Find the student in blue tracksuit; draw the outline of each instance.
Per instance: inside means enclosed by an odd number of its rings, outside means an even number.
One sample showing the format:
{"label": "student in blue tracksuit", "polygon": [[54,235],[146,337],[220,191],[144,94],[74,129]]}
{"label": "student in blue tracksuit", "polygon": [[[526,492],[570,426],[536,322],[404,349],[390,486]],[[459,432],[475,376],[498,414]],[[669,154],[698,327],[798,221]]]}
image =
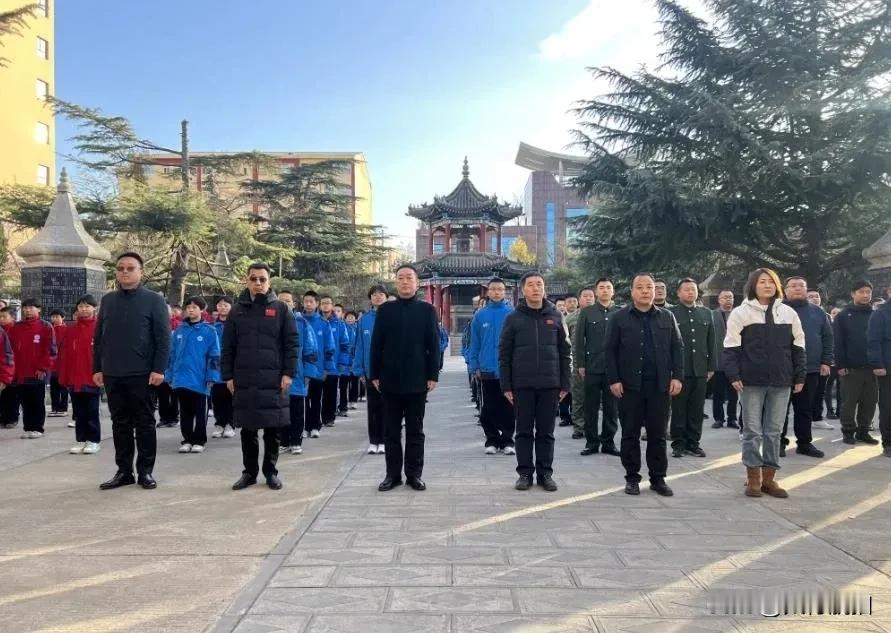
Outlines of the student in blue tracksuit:
{"label": "student in blue tracksuit", "polygon": [[440,343],[439,347],[440,351],[440,370],[442,370],[444,363],[444,353],[447,348],[448,350],[449,342],[449,334],[441,322],[439,324],[439,339]]}
{"label": "student in blue tracksuit", "polygon": [[278,294],[278,299],[287,305],[294,315],[298,342],[297,362],[294,376],[289,391],[289,407],[290,425],[281,431],[281,442],[279,452],[284,453],[289,452],[293,455],[303,454],[302,443],[305,424],[305,413],[307,389],[310,375],[316,375],[315,363],[318,357],[318,351],[315,333],[308,322],[300,312],[294,310],[295,306],[293,293],[289,290],[281,290]]}
{"label": "student in blue tracksuit", "polygon": [[[235,432],[233,425],[233,403],[232,394],[225,383],[221,380],[212,384],[210,396],[215,424],[211,438],[234,438]],[[216,304],[217,317],[213,324],[221,345],[222,341],[224,328],[233,304],[232,297],[222,296]]]}
{"label": "student in blue tracksuit", "polygon": [[368,294],[371,304],[371,310],[359,319],[354,347],[353,371],[367,387],[367,405],[369,446],[367,452],[371,454],[385,454],[383,415],[381,393],[367,380],[370,373],[370,345],[378,307],[386,302],[388,294],[384,286],[380,285],[373,285]]}
{"label": "student in blue tracksuit", "polygon": [[349,343],[344,323],[340,318],[336,316],[333,299],[329,296],[321,296],[319,304],[319,310],[323,319],[328,323],[334,343],[334,369],[328,372],[325,378],[322,399],[321,417],[323,427],[333,427],[338,413],[338,389],[340,373],[344,358],[344,354],[348,355]]}
{"label": "student in blue tracksuit", "polygon": [[[346,321],[344,307],[340,304],[335,304],[332,324],[341,323],[336,327],[341,328],[345,336],[346,346],[341,345],[337,355],[338,379],[338,402],[336,415],[340,417],[348,417],[348,406],[349,398],[348,394],[351,375],[353,348],[355,334],[350,326]],[[352,321],[355,322],[355,314]]]}
{"label": "student in blue tracksuit", "polygon": [[165,379],[172,386],[180,407],[180,426],[183,438],[179,453],[203,453],[207,438],[206,428],[207,400],[211,385],[220,380],[220,341],[214,327],[203,320],[202,313],[207,304],[201,297],[190,297],[185,304],[185,318],[172,335],[171,348]]}
{"label": "student in blue tracksuit", "polygon": [[487,294],[488,300],[486,306],[478,311],[471,322],[471,338],[468,353],[468,363],[471,373],[479,380],[482,403],[480,419],[486,437],[485,452],[490,455],[499,452],[515,455],[514,444],[515,418],[513,405],[505,398],[500,386],[499,355],[499,343],[505,318],[513,311],[513,307],[505,298],[506,288],[504,282],[498,278],[494,278],[488,283]]}
{"label": "student in blue tracksuit", "polygon": [[349,409],[355,409],[359,398],[359,379],[357,374],[353,372],[352,367],[353,361],[355,354],[355,343],[357,332],[357,327],[358,315],[353,311],[347,311],[344,316],[344,321],[347,327],[350,341],[350,362],[347,370],[348,374],[348,379],[347,400]]}
{"label": "student in blue tracksuit", "polygon": [[314,291],[307,291],[303,297],[303,315],[315,334],[318,351],[316,361],[305,367],[305,373],[309,378],[308,391],[306,396],[305,427],[311,438],[319,438],[322,424],[322,405],[325,379],[330,375],[336,376],[335,356],[336,352],[334,338],[329,324],[318,311],[319,305],[319,295]]}

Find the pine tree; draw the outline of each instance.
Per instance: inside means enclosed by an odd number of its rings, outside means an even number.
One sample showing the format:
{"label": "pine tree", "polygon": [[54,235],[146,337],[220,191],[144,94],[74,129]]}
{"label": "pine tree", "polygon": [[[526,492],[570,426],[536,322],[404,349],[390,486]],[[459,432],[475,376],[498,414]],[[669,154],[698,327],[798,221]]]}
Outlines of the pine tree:
{"label": "pine tree", "polygon": [[659,72],[643,69],[630,76],[611,68],[592,68],[594,75],[609,82],[613,90],[604,97],[581,102],[577,110],[581,127],[577,134],[591,161],[576,183],[582,192],[594,197],[594,213],[581,229],[577,244],[588,267],[605,273],[627,275],[639,270],[690,272],[720,267],[749,269],[763,265],[819,283],[835,270],[863,270],[862,250],[889,228],[891,199],[887,179],[891,166],[891,6],[882,0],[705,0],[714,20],[708,24],[671,0],[658,0],[664,46]]}

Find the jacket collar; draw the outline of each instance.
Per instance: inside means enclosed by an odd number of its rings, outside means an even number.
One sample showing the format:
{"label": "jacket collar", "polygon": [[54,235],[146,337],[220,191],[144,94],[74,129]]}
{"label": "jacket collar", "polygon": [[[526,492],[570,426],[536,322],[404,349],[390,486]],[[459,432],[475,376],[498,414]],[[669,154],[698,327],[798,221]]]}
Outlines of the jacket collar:
{"label": "jacket collar", "polygon": [[271,288],[268,293],[264,295],[259,293],[252,301],[250,292],[248,289],[244,289],[240,294],[238,298],[238,303],[245,305],[252,305],[254,302],[262,305],[271,303],[276,300],[276,294]]}

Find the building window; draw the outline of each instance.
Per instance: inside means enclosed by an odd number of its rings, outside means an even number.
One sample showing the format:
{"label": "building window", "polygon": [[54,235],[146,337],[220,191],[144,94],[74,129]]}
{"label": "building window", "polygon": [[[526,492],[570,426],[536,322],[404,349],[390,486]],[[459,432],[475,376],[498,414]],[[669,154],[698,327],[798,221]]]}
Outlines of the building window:
{"label": "building window", "polygon": [[49,17],[49,4],[48,0],[37,0],[37,3],[36,3],[38,15],[45,17]]}
{"label": "building window", "polygon": [[577,237],[579,229],[582,223],[581,218],[586,218],[590,213],[589,209],[585,208],[566,208],[566,245],[571,248],[573,240]]}
{"label": "building window", "polygon": [[48,59],[49,53],[47,40],[37,37],[36,50],[37,56],[43,59]]}
{"label": "building window", "polygon": [[37,78],[35,86],[36,97],[44,102],[46,100],[48,93],[48,84],[44,81]]}
{"label": "building window", "polygon": [[502,237],[502,251],[504,255],[509,256],[510,251],[513,245],[516,241],[518,237]]}
{"label": "building window", "polygon": [[49,127],[47,124],[40,122],[35,123],[34,137],[36,142],[40,144],[49,144]]}
{"label": "building window", "polygon": [[549,201],[546,205],[546,233],[547,255],[547,264],[553,266],[556,261],[556,230],[555,203]]}
{"label": "building window", "polygon": [[37,166],[37,184],[45,186],[49,185],[49,168],[43,164]]}

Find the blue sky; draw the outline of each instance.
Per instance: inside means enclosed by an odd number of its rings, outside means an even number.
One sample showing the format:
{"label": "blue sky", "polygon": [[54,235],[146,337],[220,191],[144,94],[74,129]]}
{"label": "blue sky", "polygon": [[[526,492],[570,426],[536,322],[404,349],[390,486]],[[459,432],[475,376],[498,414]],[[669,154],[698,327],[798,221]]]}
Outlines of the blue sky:
{"label": "blue sky", "polygon": [[[654,13],[645,0],[530,0],[368,1],[312,2],[305,0],[160,0],[144,2],[101,0],[56,2],[56,93],[60,98],[128,117],[141,135],[175,147],[182,117],[190,120],[194,150],[361,151],[367,154],[374,191],[374,217],[399,241],[413,240],[414,221],[404,215],[407,206],[448,192],[458,182],[463,156],[469,157],[472,179],[481,190],[508,200],[521,196],[527,172],[513,165],[517,144],[523,140],[561,151],[570,140],[572,101],[602,93],[583,68],[607,63],[630,69],[653,56]],[[61,154],[70,151],[71,123],[60,120],[56,140]]]}

